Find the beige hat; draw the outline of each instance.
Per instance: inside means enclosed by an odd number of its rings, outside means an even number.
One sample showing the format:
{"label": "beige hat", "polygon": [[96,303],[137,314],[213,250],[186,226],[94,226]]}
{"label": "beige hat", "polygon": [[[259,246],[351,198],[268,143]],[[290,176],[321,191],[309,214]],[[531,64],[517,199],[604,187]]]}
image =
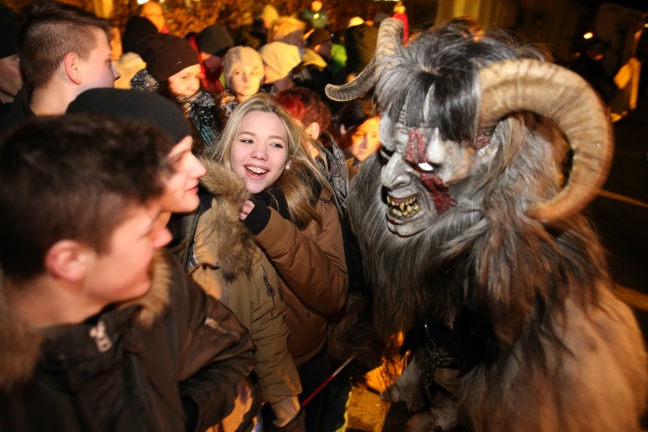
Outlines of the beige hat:
{"label": "beige hat", "polygon": [[259,50],[259,52],[264,63],[271,68],[281,76],[284,77],[288,75],[293,68],[300,64],[301,60],[299,50],[296,46],[287,44],[282,42],[272,42],[265,45]]}
{"label": "beige hat", "polygon": [[361,17],[357,16],[353,17],[349,20],[347,28],[354,27],[360,25],[364,23],[364,21]]}
{"label": "beige hat", "polygon": [[240,46],[229,49],[224,58],[224,72],[228,88],[230,85],[230,79],[232,75],[237,67],[245,67],[258,68],[261,75],[263,75],[263,62],[260,54],[254,49],[250,47]]}
{"label": "beige hat", "polygon": [[271,23],[275,21],[279,18],[279,15],[276,9],[276,8],[271,5],[265,5],[261,10],[257,16],[258,19],[262,19],[267,20]]}

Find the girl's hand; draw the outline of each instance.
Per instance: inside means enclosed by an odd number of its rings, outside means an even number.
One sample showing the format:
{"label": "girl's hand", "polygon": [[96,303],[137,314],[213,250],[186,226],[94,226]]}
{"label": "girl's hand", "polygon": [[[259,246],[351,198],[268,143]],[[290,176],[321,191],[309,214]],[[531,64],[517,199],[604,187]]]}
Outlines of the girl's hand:
{"label": "girl's hand", "polygon": [[250,200],[246,200],[242,206],[241,207],[241,212],[239,216],[240,220],[245,220],[249,214],[254,208],[255,207],[254,203]]}

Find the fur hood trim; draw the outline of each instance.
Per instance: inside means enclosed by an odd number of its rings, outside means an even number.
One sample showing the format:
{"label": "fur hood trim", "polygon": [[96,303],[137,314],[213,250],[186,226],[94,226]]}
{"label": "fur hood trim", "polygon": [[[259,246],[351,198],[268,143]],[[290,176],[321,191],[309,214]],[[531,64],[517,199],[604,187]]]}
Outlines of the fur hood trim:
{"label": "fur hood trim", "polygon": [[201,178],[201,183],[213,197],[211,210],[212,214],[211,221],[211,227],[213,234],[212,239],[218,242],[217,253],[217,259],[224,277],[229,280],[233,280],[240,274],[249,274],[253,257],[257,246],[248,230],[239,218],[241,205],[250,198],[250,193],[246,190],[244,181],[240,178],[230,169],[216,162],[202,160],[207,170],[207,174]]}
{"label": "fur hood trim", "polygon": [[[32,376],[40,355],[40,346],[45,334],[30,329],[13,314],[9,307],[5,293],[3,275],[0,273],[0,347],[4,347],[0,352],[0,392],[9,392],[13,386],[26,381]],[[169,302],[170,268],[162,251],[157,251],[151,266],[153,274],[151,288],[146,294],[139,298],[119,304],[118,309],[123,309],[133,305],[141,305],[137,318],[139,324],[147,330],[165,311]]]}

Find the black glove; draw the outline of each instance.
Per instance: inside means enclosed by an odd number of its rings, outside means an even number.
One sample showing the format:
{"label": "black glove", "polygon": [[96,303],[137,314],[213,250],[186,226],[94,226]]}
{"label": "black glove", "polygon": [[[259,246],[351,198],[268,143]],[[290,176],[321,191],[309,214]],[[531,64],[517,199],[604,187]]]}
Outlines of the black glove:
{"label": "black glove", "polygon": [[267,225],[271,216],[271,212],[270,209],[264,202],[257,199],[252,199],[254,206],[253,210],[249,213],[247,217],[244,221],[245,226],[246,226],[252,235],[258,235]]}

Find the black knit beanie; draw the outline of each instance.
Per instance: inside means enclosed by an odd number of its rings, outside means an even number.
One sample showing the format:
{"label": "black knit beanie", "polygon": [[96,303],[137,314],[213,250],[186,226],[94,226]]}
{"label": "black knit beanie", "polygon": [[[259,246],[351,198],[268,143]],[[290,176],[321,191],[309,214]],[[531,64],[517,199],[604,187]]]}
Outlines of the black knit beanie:
{"label": "black knit beanie", "polygon": [[196,37],[196,43],[201,52],[214,55],[219,57],[223,57],[229,48],[233,47],[233,39],[225,27],[218,24],[214,24],[207,27],[200,32]]}
{"label": "black knit beanie", "polygon": [[124,53],[133,52],[141,55],[141,50],[139,46],[140,42],[147,37],[157,34],[158,30],[152,22],[145,18],[138,16],[133,16],[127,21],[124,33],[122,39],[123,51]]}
{"label": "black knit beanie", "polygon": [[177,143],[185,137],[191,134],[191,128],[181,109],[171,101],[156,93],[134,90],[129,90],[110,88],[93,88],[85,91],[69,104],[66,113],[77,113],[81,112],[108,115],[109,116],[152,123],[171,136],[173,142]]}
{"label": "black knit beanie", "polygon": [[140,46],[142,59],[146,62],[148,72],[160,83],[164,82],[171,76],[190,66],[199,64],[198,55],[187,40],[173,35],[159,33],[148,37],[141,41]]}

